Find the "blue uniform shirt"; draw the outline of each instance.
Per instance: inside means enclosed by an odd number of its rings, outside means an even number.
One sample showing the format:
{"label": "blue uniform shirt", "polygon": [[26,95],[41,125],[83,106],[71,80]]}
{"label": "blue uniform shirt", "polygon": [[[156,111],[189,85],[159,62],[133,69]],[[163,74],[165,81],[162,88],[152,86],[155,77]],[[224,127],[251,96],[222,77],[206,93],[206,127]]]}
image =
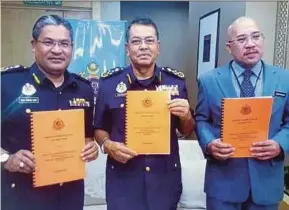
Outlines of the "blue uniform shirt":
{"label": "blue uniform shirt", "polygon": [[[170,155],[140,155],[132,159],[125,164],[120,163],[109,157],[107,163],[107,193],[108,209],[133,209],[132,203],[128,200],[134,200],[135,209],[145,209],[142,205],[148,205],[153,209],[169,209],[177,203],[181,190],[180,167],[179,150],[176,131],[180,124],[179,118],[171,114],[171,130],[170,136],[171,150]],[[125,94],[127,90],[171,90],[171,99],[178,98],[182,98],[187,99],[187,91],[183,73],[177,71],[166,67],[162,68],[156,67],[152,78],[138,81],[134,74],[131,66],[124,69],[116,68],[103,74],[100,80],[99,87],[99,93],[96,105],[95,114],[96,112],[94,125],[96,129],[101,129],[107,131],[110,135],[110,139],[117,142],[125,143]],[[167,192],[162,192],[169,189],[162,184],[161,179],[165,180],[167,175],[168,180],[171,175],[171,181],[176,180],[173,187],[170,182],[165,184],[172,187],[170,192],[176,194],[172,196]],[[118,188],[125,188],[127,202],[123,201],[117,202],[118,192]],[[158,186],[159,192],[157,198],[162,200],[162,195],[164,200],[172,199],[169,201],[155,201],[154,193],[150,192]],[[143,203],[146,196],[151,197],[147,204]],[[158,206],[157,202],[163,202],[163,206]],[[128,178],[130,175],[134,177],[132,180]],[[125,178],[119,175],[125,173]],[[126,186],[122,186],[122,184],[126,183]],[[149,186],[155,185],[154,188]]]}
{"label": "blue uniform shirt", "polygon": [[[85,109],[85,137],[93,137],[93,90],[88,81],[75,74],[65,71],[64,78],[64,82],[60,87],[55,88],[52,82],[46,78],[44,74],[39,69],[35,63],[29,68],[21,67],[13,68],[1,73],[1,128],[2,132],[1,141],[1,147],[6,150],[11,154],[15,153],[19,150],[23,149],[31,151],[30,116],[28,112],[50,110]],[[18,209],[19,205],[23,205],[20,209],[39,210],[49,210],[53,209],[58,210],[65,208],[78,210],[82,209],[84,189],[83,180],[63,184],[63,186],[57,185],[53,185],[45,187],[35,188],[32,187],[32,174],[16,173],[11,173],[2,169],[2,179],[1,183],[2,189],[2,205],[8,209]],[[78,101],[82,98],[82,104]]]}

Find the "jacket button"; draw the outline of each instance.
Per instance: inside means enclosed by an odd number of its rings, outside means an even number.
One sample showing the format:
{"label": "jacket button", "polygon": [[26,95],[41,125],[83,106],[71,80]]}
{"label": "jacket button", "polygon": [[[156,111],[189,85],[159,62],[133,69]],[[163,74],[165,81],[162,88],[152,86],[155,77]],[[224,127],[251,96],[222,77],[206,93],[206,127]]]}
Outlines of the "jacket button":
{"label": "jacket button", "polygon": [[150,167],[146,167],[145,169],[148,173],[150,171]]}
{"label": "jacket button", "polygon": [[174,164],[175,168],[179,165],[175,164],[175,166]]}
{"label": "jacket button", "polygon": [[15,182],[14,184],[13,182],[11,185],[11,188],[15,188],[16,186]]}
{"label": "jacket button", "polygon": [[64,186],[63,185],[63,183],[60,183],[60,187]]}
{"label": "jacket button", "polygon": [[31,113],[31,109],[26,109],[26,113],[29,114],[27,113]]}

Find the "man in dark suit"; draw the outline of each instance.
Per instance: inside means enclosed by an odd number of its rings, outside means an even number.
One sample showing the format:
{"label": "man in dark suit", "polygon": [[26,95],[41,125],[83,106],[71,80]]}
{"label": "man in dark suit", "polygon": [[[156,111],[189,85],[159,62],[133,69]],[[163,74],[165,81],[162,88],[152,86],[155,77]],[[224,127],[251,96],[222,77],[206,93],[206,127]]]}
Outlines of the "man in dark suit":
{"label": "man in dark suit", "polygon": [[[289,71],[284,69],[265,64],[261,59],[263,55],[264,41],[264,37],[257,24],[252,18],[242,17],[234,21],[228,30],[228,40],[226,45],[228,52],[232,55],[233,59],[230,63],[215,69],[200,76],[198,83],[199,87],[198,100],[196,110],[196,129],[200,145],[204,153],[208,160],[207,164],[205,182],[205,191],[207,195],[207,210],[277,210],[279,201],[283,198],[284,177],[283,162],[285,157],[289,150]],[[230,158],[234,152],[234,148],[220,140],[221,122],[221,98],[255,97],[256,96],[273,96],[274,101],[270,123],[269,134],[268,139],[263,141],[254,143],[250,149],[254,158]]]}

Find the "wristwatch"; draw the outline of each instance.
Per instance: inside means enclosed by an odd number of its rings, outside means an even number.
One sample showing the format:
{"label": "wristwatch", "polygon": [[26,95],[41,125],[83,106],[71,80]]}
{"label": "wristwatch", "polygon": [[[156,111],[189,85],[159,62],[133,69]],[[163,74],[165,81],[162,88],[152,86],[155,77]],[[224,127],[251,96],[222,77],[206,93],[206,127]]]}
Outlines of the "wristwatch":
{"label": "wristwatch", "polygon": [[101,151],[103,154],[107,154],[104,149],[104,144],[107,140],[111,140],[109,139],[111,138],[107,137],[102,141],[102,144],[100,146]]}

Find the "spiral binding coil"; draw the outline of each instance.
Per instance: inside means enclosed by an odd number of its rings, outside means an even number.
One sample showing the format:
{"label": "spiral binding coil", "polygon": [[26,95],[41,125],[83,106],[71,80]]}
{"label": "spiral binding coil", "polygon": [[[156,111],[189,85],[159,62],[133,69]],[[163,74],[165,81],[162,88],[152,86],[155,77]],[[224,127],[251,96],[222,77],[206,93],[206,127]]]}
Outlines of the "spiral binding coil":
{"label": "spiral binding coil", "polygon": [[224,128],[223,130],[224,120],[224,114],[225,106],[224,108],[225,104],[225,98],[222,98],[221,103],[221,134],[220,137],[222,142],[223,140],[223,136]]}
{"label": "spiral binding coil", "polygon": [[[29,115],[30,119],[30,123],[31,135],[31,149],[33,154],[35,155],[35,151],[34,148],[35,148],[34,141],[34,118],[33,113],[30,113]],[[35,178],[36,174],[35,173],[35,169],[33,172],[33,186],[36,186],[36,182]]]}

